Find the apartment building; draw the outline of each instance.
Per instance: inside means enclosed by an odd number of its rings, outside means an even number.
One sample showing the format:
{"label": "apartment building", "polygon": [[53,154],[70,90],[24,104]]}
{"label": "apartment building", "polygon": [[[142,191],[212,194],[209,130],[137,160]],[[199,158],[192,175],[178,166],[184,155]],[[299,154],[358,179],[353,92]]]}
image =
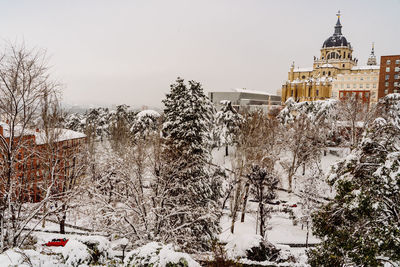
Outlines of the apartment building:
{"label": "apartment building", "polygon": [[381,60],[379,80],[378,97],[379,98],[383,97],[391,93],[400,93],[400,55],[389,55],[385,56],[381,56]]}

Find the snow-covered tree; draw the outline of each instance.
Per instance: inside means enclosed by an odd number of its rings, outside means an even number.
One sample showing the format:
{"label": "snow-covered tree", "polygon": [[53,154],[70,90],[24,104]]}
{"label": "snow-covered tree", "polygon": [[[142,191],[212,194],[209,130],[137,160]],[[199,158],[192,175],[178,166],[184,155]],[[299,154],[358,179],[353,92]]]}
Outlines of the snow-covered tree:
{"label": "snow-covered tree", "polygon": [[98,139],[102,141],[103,139],[108,137],[109,133],[109,122],[110,118],[109,109],[100,107],[98,108],[92,108],[88,110],[84,116],[86,118],[82,121],[84,121],[85,127],[84,131],[90,138],[93,134],[93,139]]}
{"label": "snow-covered tree", "polygon": [[336,189],[336,197],[320,209],[313,217],[313,233],[322,239],[322,243],[315,249],[310,251],[310,265],[315,266],[342,266],[347,263],[359,266],[379,266],[387,262],[395,266],[400,263],[400,130],[400,94],[391,94],[381,100],[377,107],[377,113],[381,116],[368,126],[362,140],[357,148],[346,158],[338,163],[333,167],[328,180]]}
{"label": "snow-covered tree", "polygon": [[303,165],[303,172],[304,174],[306,164],[311,161],[319,157],[326,144],[330,130],[331,125],[336,115],[335,111],[337,104],[337,100],[331,100],[295,103],[290,97],[285,104],[286,106],[280,113],[278,117],[286,129],[283,135],[285,139],[285,144],[283,148],[286,152],[288,156],[281,161],[281,164],[287,173],[288,187],[289,191],[293,191],[293,180],[299,168]]}
{"label": "snow-covered tree", "polygon": [[131,136],[130,131],[132,118],[129,111],[129,106],[124,104],[122,105],[117,105],[116,110],[110,111],[110,117],[109,128],[111,145],[114,150],[118,150],[128,145]]}
{"label": "snow-covered tree", "polygon": [[258,210],[260,221],[259,228],[260,226],[260,235],[265,239],[266,226],[266,222],[269,216],[270,210],[265,207],[265,202],[272,200],[276,197],[275,190],[279,181],[276,176],[271,173],[267,168],[262,168],[257,165],[253,165],[251,171],[247,176],[252,186],[253,192],[258,202]]}
{"label": "snow-covered tree", "polygon": [[[8,45],[0,54],[0,112],[2,120],[0,138],[0,252],[15,247],[20,247],[32,231],[27,230],[28,226],[34,228],[49,215],[49,211],[42,212],[45,205],[52,199],[58,176],[53,172],[42,177],[41,182],[33,176],[37,173],[30,170],[38,168],[37,159],[37,151],[34,139],[25,137],[34,135],[31,127],[37,127],[47,131],[48,121],[57,122],[57,118],[50,116],[51,107],[59,105],[53,102],[56,98],[57,85],[50,79],[45,54],[39,50],[30,50],[22,45]],[[41,122],[36,125],[32,125],[35,122]],[[57,160],[52,164],[57,166]]]}
{"label": "snow-covered tree", "polygon": [[227,100],[224,100],[220,102],[222,106],[220,111],[217,112],[215,116],[216,127],[215,131],[220,145],[224,145],[226,151],[225,153],[228,157],[228,146],[234,144],[237,140],[237,135],[239,134],[241,123],[243,122],[243,118],[232,106],[231,102]]}
{"label": "snow-covered tree", "polygon": [[136,114],[131,127],[130,130],[136,138],[144,138],[149,135],[158,131],[159,125],[160,116],[161,116],[159,113],[153,110],[144,110]]}
{"label": "snow-covered tree", "polygon": [[76,113],[70,113],[72,114],[68,114],[64,119],[64,123],[63,127],[64,127],[68,129],[80,132],[83,132],[85,127],[85,122],[84,117],[82,114]]}
{"label": "snow-covered tree", "polygon": [[160,230],[168,232],[170,240],[189,249],[207,249],[211,245],[210,241],[219,231],[218,221],[221,213],[217,202],[220,195],[220,185],[218,177],[214,173],[209,164],[211,148],[210,133],[213,117],[213,108],[211,102],[205,95],[200,83],[191,80],[187,86],[182,79],[178,78],[175,84],[171,84],[171,91],[163,102],[165,106],[165,120],[163,128],[164,143],[162,151],[163,165],[161,169],[161,178],[160,182],[169,188],[168,197],[164,199],[162,214],[165,219]]}

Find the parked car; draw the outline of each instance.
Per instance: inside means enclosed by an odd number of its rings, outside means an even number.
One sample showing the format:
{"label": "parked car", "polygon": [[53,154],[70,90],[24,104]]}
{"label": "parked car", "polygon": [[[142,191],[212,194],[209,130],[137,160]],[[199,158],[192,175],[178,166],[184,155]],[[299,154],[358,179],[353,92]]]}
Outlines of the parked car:
{"label": "parked car", "polygon": [[62,246],[64,247],[68,241],[68,239],[64,238],[60,239],[53,239],[50,241],[42,245],[45,246]]}

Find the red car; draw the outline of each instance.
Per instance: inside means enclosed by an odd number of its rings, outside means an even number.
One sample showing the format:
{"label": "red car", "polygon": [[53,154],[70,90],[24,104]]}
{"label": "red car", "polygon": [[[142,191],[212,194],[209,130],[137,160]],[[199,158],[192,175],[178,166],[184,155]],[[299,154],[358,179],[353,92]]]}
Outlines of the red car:
{"label": "red car", "polygon": [[68,239],[64,238],[62,239],[53,239],[50,241],[42,245],[45,246],[62,246],[64,247],[68,241]]}

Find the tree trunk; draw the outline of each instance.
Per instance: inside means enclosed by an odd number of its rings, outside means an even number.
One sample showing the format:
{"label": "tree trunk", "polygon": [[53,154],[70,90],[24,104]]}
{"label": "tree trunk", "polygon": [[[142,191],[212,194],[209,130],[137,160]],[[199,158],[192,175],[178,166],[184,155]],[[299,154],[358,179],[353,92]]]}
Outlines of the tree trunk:
{"label": "tree trunk", "polygon": [[308,248],[308,244],[309,234],[309,223],[307,220],[306,226],[307,230],[306,239],[306,248]]}
{"label": "tree trunk", "polygon": [[59,224],[60,224],[60,234],[65,234],[65,229],[66,213],[66,206],[64,203],[61,210],[62,214]]}
{"label": "tree trunk", "polygon": [[261,199],[259,203],[260,222],[260,234],[264,239],[265,231],[264,233],[265,229],[265,224],[264,207],[263,200]]}
{"label": "tree trunk", "polygon": [[245,194],[243,202],[241,218],[241,219],[242,224],[245,220],[245,216],[247,203],[249,191],[249,183],[247,182],[245,186]]}
{"label": "tree trunk", "polygon": [[[47,207],[46,202],[43,206],[43,214],[46,214],[46,205]],[[44,218],[42,222],[42,228],[45,228],[46,219]]]}

